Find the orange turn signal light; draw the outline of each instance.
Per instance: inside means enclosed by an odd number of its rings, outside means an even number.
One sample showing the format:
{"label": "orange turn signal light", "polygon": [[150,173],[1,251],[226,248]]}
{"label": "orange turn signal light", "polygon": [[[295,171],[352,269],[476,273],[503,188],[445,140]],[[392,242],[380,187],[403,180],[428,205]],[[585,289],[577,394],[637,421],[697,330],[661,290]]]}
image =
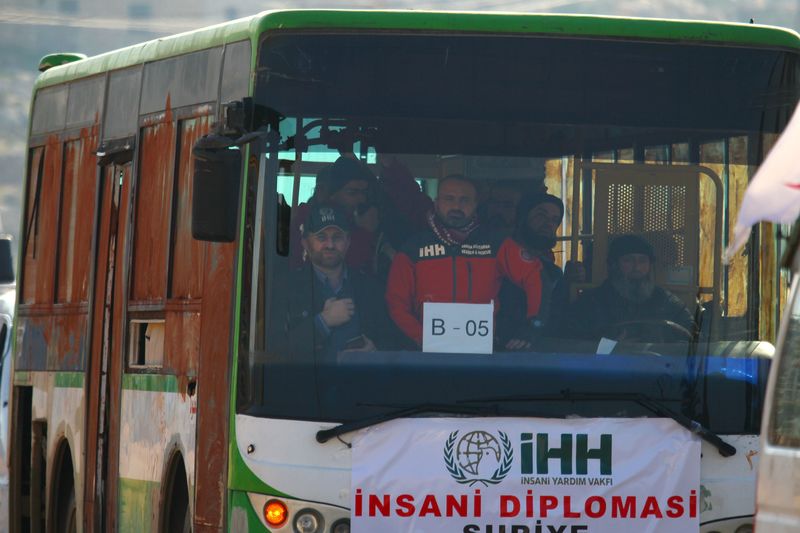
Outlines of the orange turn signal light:
{"label": "orange turn signal light", "polygon": [[282,526],[288,520],[288,510],[285,504],[278,500],[270,500],[265,504],[263,512],[264,512],[264,516],[268,524],[277,527]]}

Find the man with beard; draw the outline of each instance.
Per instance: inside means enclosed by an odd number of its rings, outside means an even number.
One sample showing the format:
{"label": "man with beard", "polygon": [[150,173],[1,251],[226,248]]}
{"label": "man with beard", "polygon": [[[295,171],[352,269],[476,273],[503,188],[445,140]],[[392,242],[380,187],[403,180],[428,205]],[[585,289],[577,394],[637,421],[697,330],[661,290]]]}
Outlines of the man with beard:
{"label": "man with beard", "polygon": [[488,226],[509,236],[514,230],[517,211],[522,195],[522,186],[519,182],[501,180],[492,183],[488,191],[481,217]]}
{"label": "man with beard", "polygon": [[601,286],[583,292],[570,310],[569,318],[565,324],[575,337],[597,340],[603,337],[619,340],[662,342],[688,340],[696,333],[696,325],[691,313],[677,296],[653,283],[653,267],[655,256],[652,246],[644,239],[635,235],[626,235],[616,238],[610,245],[607,260],[609,277]]}
{"label": "man with beard", "polygon": [[300,346],[313,340],[313,350],[332,357],[341,350],[352,349],[371,351],[376,349],[373,340],[386,333],[388,324],[379,286],[369,276],[352,267],[348,267],[345,260],[351,242],[350,235],[351,226],[347,215],[337,207],[330,204],[319,204],[311,207],[302,228],[301,242],[304,252],[305,261],[302,267],[292,272],[289,284],[292,293],[287,295],[286,329],[291,345],[297,350],[309,351],[310,346]]}
{"label": "man with beard", "polygon": [[[452,175],[440,180],[433,210],[427,214],[427,228],[412,236],[394,256],[388,278],[386,299],[390,316],[402,332],[419,347],[422,343],[422,312],[424,302],[472,303],[486,304],[496,300],[503,275],[520,272],[519,256],[501,253],[502,239],[497,233],[481,225],[476,217],[477,191],[474,183],[461,175]],[[534,300],[539,281],[538,276],[528,276],[527,281],[532,285],[525,290]]]}
{"label": "man with beard", "polygon": [[523,197],[518,205],[513,240],[506,245],[509,254],[519,255],[522,262],[528,264],[528,276],[539,275],[541,279],[541,294],[528,295],[526,287],[531,287],[530,281],[526,283],[524,275],[504,281],[500,293],[501,310],[498,319],[498,337],[504,348],[513,350],[530,348],[533,340],[551,330],[553,323],[557,325],[568,302],[570,283],[583,281],[585,276],[582,263],[567,262],[564,273],[555,262],[554,248],[557,242],[556,233],[564,217],[564,205],[560,198],[546,193],[537,193]]}
{"label": "man with beard", "polygon": [[298,205],[292,212],[292,223],[290,233],[290,250],[291,264],[296,267],[302,264],[302,259],[305,249],[298,245],[302,237],[300,228],[316,205],[333,205],[344,213],[351,228],[349,235],[350,242],[346,256],[347,266],[368,271],[372,265],[378,231],[379,216],[377,208],[369,202],[370,190],[376,183],[375,177],[365,164],[350,156],[341,156],[331,165],[324,168],[318,175],[314,194],[309,202]]}

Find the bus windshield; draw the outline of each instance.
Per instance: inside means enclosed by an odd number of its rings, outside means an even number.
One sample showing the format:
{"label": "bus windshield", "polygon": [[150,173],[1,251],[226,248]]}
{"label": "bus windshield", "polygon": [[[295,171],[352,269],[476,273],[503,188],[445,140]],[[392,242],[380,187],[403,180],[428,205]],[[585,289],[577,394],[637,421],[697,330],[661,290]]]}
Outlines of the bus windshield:
{"label": "bus windshield", "polygon": [[[273,133],[255,147],[246,210],[250,232],[244,274],[239,410],[260,416],[342,422],[423,403],[482,406],[499,415],[580,416],[652,416],[630,397],[647,396],[725,433],[757,433],[770,338],[763,309],[777,305],[781,286],[758,241],[727,266],[720,259],[749,178],[784,126],[798,97],[797,55],[787,51],[704,44],[513,35],[287,32],[268,35],[260,45],[255,95],[257,118]],[[588,395],[604,401],[575,401],[575,395]]]}

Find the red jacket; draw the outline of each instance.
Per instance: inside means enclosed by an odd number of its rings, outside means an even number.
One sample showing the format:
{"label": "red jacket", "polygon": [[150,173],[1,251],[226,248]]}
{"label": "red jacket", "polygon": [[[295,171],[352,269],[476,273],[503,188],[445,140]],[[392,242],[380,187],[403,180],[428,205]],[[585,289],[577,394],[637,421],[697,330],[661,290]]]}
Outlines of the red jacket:
{"label": "red jacket", "polygon": [[528,298],[528,312],[538,312],[538,305],[541,299],[541,264],[538,259],[524,260],[517,246],[509,238],[501,244],[501,238],[480,226],[471,233],[463,244],[451,246],[445,245],[430,228],[414,236],[394,257],[388,279],[386,298],[390,315],[400,329],[421,347],[422,341],[422,310],[424,302],[485,303],[495,301],[495,313],[499,308],[497,298],[503,275],[524,288]]}
{"label": "red jacket", "polygon": [[542,277],[543,263],[539,258],[526,252],[514,239],[509,238],[504,241],[498,254],[498,261],[505,276],[516,285],[523,289],[526,295],[527,311],[525,317],[529,319],[538,315],[542,301]]}

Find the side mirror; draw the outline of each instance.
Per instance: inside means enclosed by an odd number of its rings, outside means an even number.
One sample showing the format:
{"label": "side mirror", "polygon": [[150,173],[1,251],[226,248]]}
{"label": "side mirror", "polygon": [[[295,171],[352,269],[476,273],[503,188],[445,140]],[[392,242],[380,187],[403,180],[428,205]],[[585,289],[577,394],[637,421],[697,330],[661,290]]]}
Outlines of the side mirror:
{"label": "side mirror", "polygon": [[216,242],[233,242],[236,238],[241,180],[242,158],[240,149],[228,138],[215,135],[207,135],[198,140],[193,149],[194,165],[192,211],[192,236],[198,240]]}
{"label": "side mirror", "polygon": [[10,236],[0,236],[0,284],[11,284],[15,282],[14,265],[12,247],[12,240]]}

